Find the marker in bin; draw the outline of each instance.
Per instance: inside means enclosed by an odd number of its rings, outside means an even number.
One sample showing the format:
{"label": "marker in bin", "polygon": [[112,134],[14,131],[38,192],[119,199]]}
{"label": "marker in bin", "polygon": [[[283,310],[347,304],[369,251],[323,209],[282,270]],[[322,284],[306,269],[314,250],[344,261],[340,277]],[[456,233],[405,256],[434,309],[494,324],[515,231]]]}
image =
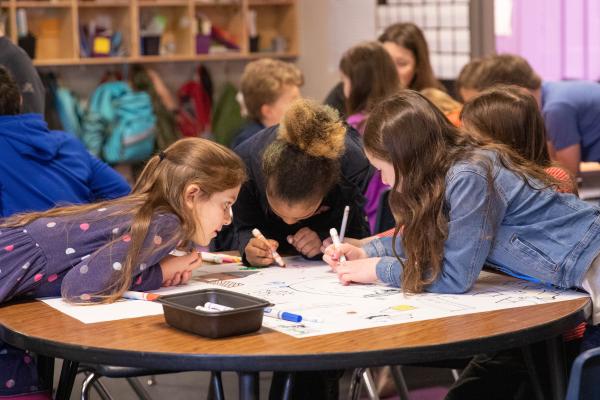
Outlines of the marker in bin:
{"label": "marker in bin", "polygon": [[[284,311],[277,310],[271,307],[264,308],[264,315],[267,316],[284,320],[294,322],[302,322],[302,316],[300,315]],[[226,311],[233,310],[233,308],[219,304],[210,302],[206,302],[203,306],[197,306],[196,309],[203,311]]]}

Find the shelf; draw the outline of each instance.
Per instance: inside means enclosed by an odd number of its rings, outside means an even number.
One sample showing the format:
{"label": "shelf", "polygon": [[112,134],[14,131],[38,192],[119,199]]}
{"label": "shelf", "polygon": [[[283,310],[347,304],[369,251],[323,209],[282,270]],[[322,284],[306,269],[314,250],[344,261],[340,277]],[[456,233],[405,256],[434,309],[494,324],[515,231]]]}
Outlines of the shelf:
{"label": "shelf", "polygon": [[[0,6],[7,13],[6,33],[16,44],[18,40],[15,27],[17,10],[25,8],[30,31],[36,39],[34,64],[39,67],[174,62],[203,62],[236,60],[245,61],[266,57],[292,59],[298,56],[298,0],[45,0],[41,1],[25,0],[5,0]],[[99,57],[83,58],[80,52],[81,35],[86,31],[80,28],[100,19],[110,29],[122,34],[122,46],[114,57]],[[195,54],[197,49],[205,50],[208,44],[203,37],[197,35],[200,27],[196,20],[203,16],[208,17],[214,27],[218,27],[227,33],[227,38],[239,47],[239,51],[219,52],[217,47],[210,48],[217,51],[206,54]],[[161,35],[158,52],[162,55],[141,55],[142,51],[156,52],[157,40],[142,38],[140,30],[148,25],[149,19],[154,15],[164,16],[167,22]],[[257,11],[257,29],[259,36],[259,52],[250,53],[247,29],[247,12],[252,9]]]}
{"label": "shelf", "polygon": [[192,3],[196,6],[213,7],[228,7],[233,6],[237,7],[242,5],[240,0],[213,0],[205,1],[201,0],[197,0]]}
{"label": "shelf", "polygon": [[180,7],[185,6],[186,8],[189,4],[189,1],[185,0],[158,0],[154,1],[150,0],[151,1],[142,1],[138,3],[139,7],[141,8],[152,7],[156,7],[173,6]]}
{"label": "shelf", "polygon": [[279,5],[286,6],[293,5],[295,1],[291,0],[249,0],[249,6],[275,6]]}
{"label": "shelf", "polygon": [[121,1],[101,1],[97,2],[78,2],[77,4],[79,8],[120,8],[118,7],[126,8],[130,8],[130,3]]}
{"label": "shelf", "polygon": [[70,8],[72,3],[68,2],[53,2],[31,1],[23,1],[21,2],[16,2],[16,7],[19,8]]}
{"label": "shelf", "polygon": [[124,57],[107,57],[71,59],[60,59],[34,60],[34,65],[40,67],[59,66],[96,65],[129,64],[144,63],[179,62],[213,62],[224,61],[247,61],[265,57],[285,59],[292,59],[297,57],[297,54],[287,53],[265,53],[267,52],[245,54],[232,52],[228,53],[193,55],[154,56]]}

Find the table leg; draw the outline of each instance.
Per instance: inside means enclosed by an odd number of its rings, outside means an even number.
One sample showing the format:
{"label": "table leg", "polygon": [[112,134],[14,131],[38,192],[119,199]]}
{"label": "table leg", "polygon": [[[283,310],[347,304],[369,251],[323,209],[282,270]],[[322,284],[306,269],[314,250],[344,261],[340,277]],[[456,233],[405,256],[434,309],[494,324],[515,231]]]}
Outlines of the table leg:
{"label": "table leg", "polygon": [[283,400],[288,400],[292,398],[292,392],[294,381],[294,372],[290,372],[286,374],[283,390],[282,399]]}
{"label": "table leg", "polygon": [[40,381],[40,388],[48,389],[51,391],[53,388],[54,371],[54,367],[55,359],[52,357],[43,356],[38,354],[37,357],[38,374]]}
{"label": "table leg", "polygon": [[63,360],[63,363],[59,382],[57,390],[55,400],[67,400],[70,398],[73,386],[78,369],[78,362],[67,360]]}
{"label": "table leg", "polygon": [[225,400],[224,394],[221,376],[221,371],[212,371],[211,373],[209,389],[207,397],[207,400]]}
{"label": "table leg", "polygon": [[562,336],[560,336],[547,340],[546,343],[549,364],[550,380],[553,400],[563,400],[566,392],[566,376],[565,359]]}
{"label": "table leg", "polygon": [[259,400],[259,373],[255,372],[238,372],[239,380],[239,400]]}
{"label": "table leg", "polygon": [[543,400],[544,396],[542,386],[539,377],[538,369],[537,369],[533,355],[532,348],[529,346],[525,346],[521,348],[525,364],[535,396],[536,400]]}

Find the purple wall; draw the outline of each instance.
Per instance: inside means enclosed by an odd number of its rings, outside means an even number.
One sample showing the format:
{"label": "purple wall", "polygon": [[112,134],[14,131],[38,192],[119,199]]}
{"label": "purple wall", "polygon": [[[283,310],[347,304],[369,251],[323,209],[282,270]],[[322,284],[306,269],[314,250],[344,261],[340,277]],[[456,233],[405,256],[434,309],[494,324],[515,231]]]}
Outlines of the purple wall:
{"label": "purple wall", "polygon": [[576,79],[585,79],[596,80],[600,79],[600,0],[513,0],[512,17],[512,36],[496,36],[496,49],[498,53],[512,53],[524,56],[545,80]]}

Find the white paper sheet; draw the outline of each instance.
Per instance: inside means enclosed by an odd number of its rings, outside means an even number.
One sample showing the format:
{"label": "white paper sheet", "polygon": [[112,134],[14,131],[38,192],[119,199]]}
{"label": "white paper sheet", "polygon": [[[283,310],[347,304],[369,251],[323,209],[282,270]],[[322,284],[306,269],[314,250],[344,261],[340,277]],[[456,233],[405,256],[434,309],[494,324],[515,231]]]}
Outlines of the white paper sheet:
{"label": "white paper sheet", "polygon": [[[498,274],[482,272],[475,286],[469,293],[460,295],[424,294],[404,296],[399,289],[377,284],[343,286],[329,268],[321,262],[311,262],[298,257],[286,258],[287,268],[246,269],[238,265],[208,267],[198,271],[187,285],[174,288],[163,288],[153,293],[169,294],[216,287],[262,298],[274,303],[278,309],[302,315],[307,320],[298,324],[266,317],[262,320],[264,326],[299,338],[445,317],[568,300],[588,296],[582,293],[562,290],[525,281],[517,281]],[[137,316],[157,314],[155,306],[160,305],[147,302],[142,306],[130,305],[141,301],[125,301],[107,306],[64,306],[59,299],[48,304],[86,323],[112,320]],[[92,318],[88,315],[96,307],[100,309]],[[138,314],[130,316],[134,309]]]}
{"label": "white paper sheet", "polygon": [[84,323],[93,323],[124,319],[141,317],[155,315],[163,314],[162,305],[154,302],[138,300],[121,300],[110,304],[92,305],[88,306],[76,305],[65,302],[62,298],[53,298],[51,299],[43,299],[42,301],[52,307]]}

